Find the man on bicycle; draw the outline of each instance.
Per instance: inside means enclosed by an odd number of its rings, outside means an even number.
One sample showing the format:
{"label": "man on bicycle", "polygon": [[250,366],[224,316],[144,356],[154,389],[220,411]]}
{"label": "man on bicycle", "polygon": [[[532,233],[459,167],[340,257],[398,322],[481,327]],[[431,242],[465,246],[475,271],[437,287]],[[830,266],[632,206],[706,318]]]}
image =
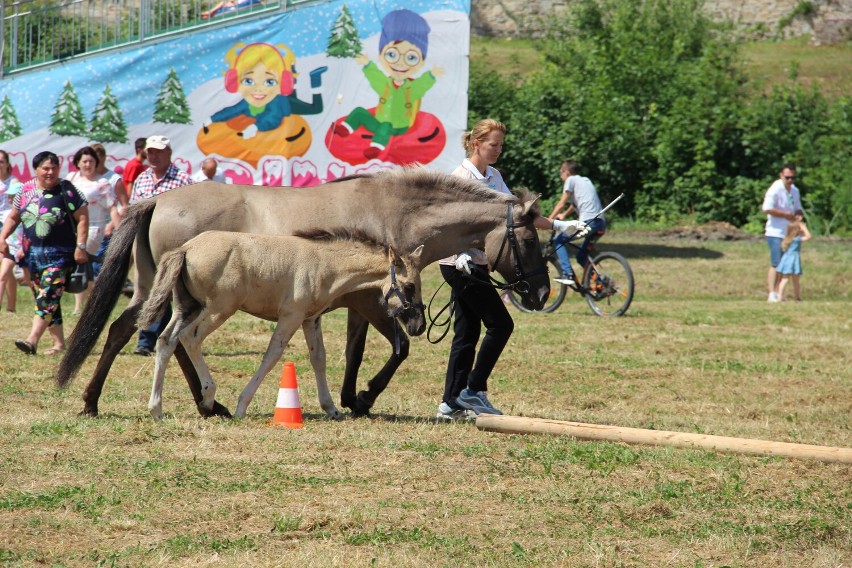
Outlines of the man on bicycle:
{"label": "man on bicycle", "polygon": [[[575,211],[581,221],[587,224],[590,229],[577,253],[576,258],[581,267],[585,267],[588,260],[587,248],[589,244],[600,238],[606,231],[606,225],[604,215],[600,215],[602,208],[596,189],[590,180],[586,177],[578,175],[579,171],[577,162],[573,160],[565,160],[560,167],[560,176],[564,183],[562,197],[548,217],[552,218],[561,219]],[[554,280],[564,285],[574,286],[576,279],[574,275],[568,251],[566,245],[571,239],[570,235],[560,234],[554,238],[556,250],[563,272],[563,277]],[[567,203],[569,207],[564,213],[560,213]]]}

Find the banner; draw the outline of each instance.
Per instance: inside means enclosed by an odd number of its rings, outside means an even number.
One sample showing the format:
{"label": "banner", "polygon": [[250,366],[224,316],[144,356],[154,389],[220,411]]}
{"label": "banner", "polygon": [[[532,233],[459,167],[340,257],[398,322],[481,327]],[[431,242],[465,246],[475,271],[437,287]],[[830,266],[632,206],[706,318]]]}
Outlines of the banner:
{"label": "banner", "polygon": [[97,141],[105,145],[109,157],[107,167],[120,172],[127,160],[134,156],[133,140],[155,134],[170,137],[175,164],[193,174],[205,157],[215,157],[228,183],[309,186],[347,175],[417,163],[448,172],[464,158],[459,136],[466,129],[470,1],[352,1],[326,2],[214,29],[205,28],[156,42],[87,57],[12,76],[0,82],[0,147],[10,154],[14,175],[23,181],[32,177],[30,160],[38,151],[51,150],[63,159],[63,175],[74,169],[69,159],[81,147]]}

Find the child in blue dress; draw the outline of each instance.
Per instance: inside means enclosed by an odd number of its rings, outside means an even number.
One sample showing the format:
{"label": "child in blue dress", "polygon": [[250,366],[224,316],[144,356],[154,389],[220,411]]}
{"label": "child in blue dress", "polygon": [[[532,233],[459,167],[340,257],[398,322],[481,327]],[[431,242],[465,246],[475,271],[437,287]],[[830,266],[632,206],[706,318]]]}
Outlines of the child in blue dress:
{"label": "child in blue dress", "polygon": [[782,249],[784,253],[776,269],[781,278],[778,289],[778,302],[782,301],[783,293],[788,281],[792,280],[796,301],[801,301],[799,277],[802,273],[801,260],[800,255],[802,242],[810,239],[811,235],[806,225],[801,219],[801,214],[797,212],[796,219],[788,224],[786,235],[782,242]]}

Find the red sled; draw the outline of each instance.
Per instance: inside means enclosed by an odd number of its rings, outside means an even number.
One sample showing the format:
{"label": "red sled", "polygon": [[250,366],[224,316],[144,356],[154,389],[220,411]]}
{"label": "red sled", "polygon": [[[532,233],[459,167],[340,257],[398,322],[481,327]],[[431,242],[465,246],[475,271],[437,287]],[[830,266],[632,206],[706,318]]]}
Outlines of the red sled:
{"label": "red sled", "polygon": [[[392,136],[385,149],[373,158],[381,161],[404,165],[415,163],[427,164],[439,156],[446,144],[446,132],[442,123],[435,115],[425,112],[418,112],[414,124],[404,135]],[[361,165],[372,159],[364,153],[371,147],[373,134],[362,126],[344,138],[335,134],[335,128],[345,120],[346,116],[336,120],[329,129],[325,138],[326,145],[333,156],[351,165]],[[375,115],[375,108],[368,109],[371,114]]]}

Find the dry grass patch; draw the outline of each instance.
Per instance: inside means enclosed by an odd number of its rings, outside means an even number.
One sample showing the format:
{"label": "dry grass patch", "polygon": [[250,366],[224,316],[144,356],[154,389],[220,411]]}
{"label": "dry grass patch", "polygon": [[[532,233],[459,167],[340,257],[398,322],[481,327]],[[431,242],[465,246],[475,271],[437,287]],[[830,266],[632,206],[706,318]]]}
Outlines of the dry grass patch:
{"label": "dry grass patch", "polygon": [[[31,300],[24,293],[17,316],[2,315],[0,331],[0,395],[6,410],[0,421],[0,562],[5,566],[197,566],[228,564],[259,566],[419,565],[644,566],[839,566],[852,565],[852,472],[850,466],[689,450],[574,441],[569,438],[488,434],[468,424],[435,424],[432,418],[442,390],[448,345],[414,338],[410,357],[376,405],[374,419],[332,422],[321,416],[305,348],[299,335],[285,355],[296,363],[306,424],[299,432],[267,427],[277,395],[277,376],[266,380],[242,421],[202,420],[197,415],[177,366],[171,365],[164,390],[165,421],[155,424],[146,411],[153,361],[122,352],[105,387],[99,419],[78,418],[80,392],[96,364],[93,356],[67,392],[56,392],[51,381],[56,359],[22,356],[11,342],[29,329]],[[763,292],[767,254],[763,241],[707,242],[672,240],[615,231],[604,242],[629,257],[637,276],[637,297],[626,318],[596,319],[578,296],[551,315],[514,314],[517,329],[491,381],[491,400],[511,414],[606,424],[852,447],[852,390],[848,354],[852,349],[848,286],[852,252],[848,242],[809,242],[804,251],[803,302],[768,305]],[[219,382],[219,401],[233,409],[240,390],[256,368],[270,332],[269,324],[241,315],[211,337],[205,354]],[[336,388],[344,366],[345,312],[335,312],[324,318],[331,385]],[[382,366],[390,347],[373,333],[369,338],[362,381]],[[431,293],[439,283],[437,269],[429,267],[424,286]]]}

